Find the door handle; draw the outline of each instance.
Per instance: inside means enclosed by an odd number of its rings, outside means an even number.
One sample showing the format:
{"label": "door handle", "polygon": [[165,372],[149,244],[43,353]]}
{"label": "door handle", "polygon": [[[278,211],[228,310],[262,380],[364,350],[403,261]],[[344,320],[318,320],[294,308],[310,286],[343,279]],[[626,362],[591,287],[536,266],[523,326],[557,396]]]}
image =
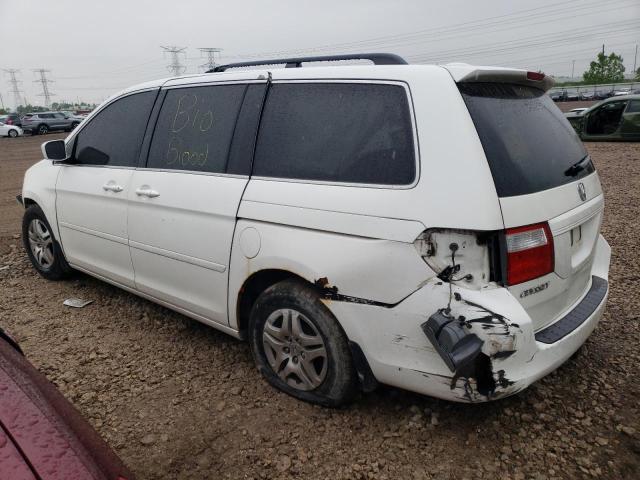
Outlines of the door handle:
{"label": "door handle", "polygon": [[134,192],[139,196],[145,196],[149,198],[159,197],[160,193],[152,189],[142,187],[138,189]]}
{"label": "door handle", "polygon": [[108,183],[102,186],[104,191],[110,191],[116,193],[122,192],[123,191],[123,187],[114,183]]}

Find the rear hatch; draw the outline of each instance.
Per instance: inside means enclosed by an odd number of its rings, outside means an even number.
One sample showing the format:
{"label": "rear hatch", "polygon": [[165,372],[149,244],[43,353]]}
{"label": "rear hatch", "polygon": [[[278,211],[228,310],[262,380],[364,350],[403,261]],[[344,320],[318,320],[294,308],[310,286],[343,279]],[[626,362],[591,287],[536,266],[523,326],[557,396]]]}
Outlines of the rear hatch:
{"label": "rear hatch", "polygon": [[533,320],[534,330],[540,330],[568,312],[587,291],[591,283],[591,269],[601,223],[604,202],[599,178],[584,146],[567,120],[545,91],[552,83],[543,81],[544,75],[519,71],[522,81],[510,70],[501,80],[499,71],[496,75],[474,75],[457,83],[473,120],[487,158],[498,195],[507,236],[511,230],[519,233],[519,227],[540,223],[541,231],[550,232],[553,239],[552,250],[549,254],[553,261],[546,274],[507,286]]}

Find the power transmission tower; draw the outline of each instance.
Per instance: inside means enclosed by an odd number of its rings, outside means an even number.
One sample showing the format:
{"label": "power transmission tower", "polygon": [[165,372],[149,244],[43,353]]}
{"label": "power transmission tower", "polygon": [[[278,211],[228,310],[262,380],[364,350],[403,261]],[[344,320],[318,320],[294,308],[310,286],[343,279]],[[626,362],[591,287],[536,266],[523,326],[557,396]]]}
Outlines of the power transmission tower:
{"label": "power transmission tower", "polygon": [[9,82],[11,85],[11,92],[13,96],[14,100],[14,108],[18,109],[17,108],[21,101],[21,93],[19,86],[20,81],[17,79],[16,75],[20,71],[16,69],[4,69],[4,72],[9,75]]}
{"label": "power transmission tower", "polygon": [[42,87],[42,93],[38,95],[44,97],[45,108],[50,106],[51,97],[56,95],[51,93],[49,89],[48,84],[53,81],[49,79],[46,76],[47,73],[50,73],[50,70],[42,69],[35,69],[34,72],[41,77],[33,81],[36,83],[41,83]]}
{"label": "power transmission tower", "polygon": [[222,52],[222,48],[213,48],[208,47],[204,48],[199,48],[202,57],[206,54],[207,58],[207,62],[198,66],[205,71],[209,71],[214,69],[216,65],[215,58],[215,54]]}
{"label": "power transmission tower", "polygon": [[168,70],[173,73],[173,76],[178,76],[185,72],[186,67],[180,63],[180,55],[187,55],[184,53],[187,47],[167,46],[161,46],[165,54],[170,54],[171,62],[167,67]]}

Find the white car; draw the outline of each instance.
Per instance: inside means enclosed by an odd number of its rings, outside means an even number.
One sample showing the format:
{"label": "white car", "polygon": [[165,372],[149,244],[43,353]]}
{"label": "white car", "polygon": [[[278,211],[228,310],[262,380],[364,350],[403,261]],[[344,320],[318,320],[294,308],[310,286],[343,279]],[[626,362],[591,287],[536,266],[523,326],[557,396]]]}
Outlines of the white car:
{"label": "white car", "polygon": [[300,399],[332,407],[351,400],[358,388],[367,391],[382,383],[457,402],[481,402],[514,394],[560,366],[585,342],[602,316],[607,297],[610,248],[600,233],[604,202],[598,173],[572,127],[545,93],[554,82],[542,73],[458,64],[439,66],[409,65],[396,55],[381,54],[328,59],[369,58],[375,65],[269,69],[274,62],[294,67],[326,57],[257,62],[219,67],[212,73],[156,81],[132,87],[107,100],[65,139],[43,144],[44,159],[26,171],[22,193],[24,247],[35,268],[47,279],[58,280],[77,269],[249,342],[259,371],[274,386]]}
{"label": "white car", "polygon": [[0,122],[0,136],[6,136],[14,138],[23,135],[23,129],[15,125],[8,125]]}

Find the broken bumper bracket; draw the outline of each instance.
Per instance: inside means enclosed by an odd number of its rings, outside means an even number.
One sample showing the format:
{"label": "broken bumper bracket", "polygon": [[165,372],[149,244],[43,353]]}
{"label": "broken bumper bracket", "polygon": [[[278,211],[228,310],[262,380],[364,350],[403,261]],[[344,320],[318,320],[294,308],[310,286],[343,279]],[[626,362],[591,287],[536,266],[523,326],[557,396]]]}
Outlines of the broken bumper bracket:
{"label": "broken bumper bracket", "polygon": [[445,314],[443,310],[437,310],[426,322],[421,325],[422,330],[433,345],[446,364],[449,369],[454,372],[472,362],[481,353],[481,349],[484,343],[477,335],[468,332],[465,324]]}

